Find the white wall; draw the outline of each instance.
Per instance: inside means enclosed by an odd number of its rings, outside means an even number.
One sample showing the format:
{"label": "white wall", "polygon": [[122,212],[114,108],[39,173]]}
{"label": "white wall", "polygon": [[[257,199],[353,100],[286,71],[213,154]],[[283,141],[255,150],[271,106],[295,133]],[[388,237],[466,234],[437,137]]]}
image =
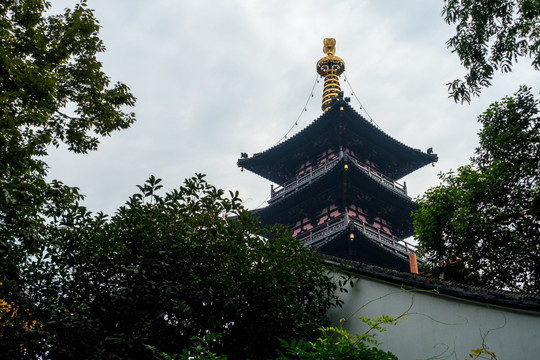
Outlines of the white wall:
{"label": "white wall", "polygon": [[335,325],[339,326],[342,318],[341,325],[352,333],[363,333],[368,327],[359,320],[359,316],[370,317],[386,314],[395,317],[405,314],[396,326],[388,325],[387,331],[378,335],[378,340],[383,342],[382,349],[394,353],[400,360],[419,359],[465,359],[472,349],[482,348],[484,342],[486,349],[496,354],[498,360],[511,359],[540,359],[540,312],[523,311],[463,300],[423,290],[405,289],[397,285],[360,276],[349,293],[340,294],[345,303],[343,308],[332,309],[329,314]]}

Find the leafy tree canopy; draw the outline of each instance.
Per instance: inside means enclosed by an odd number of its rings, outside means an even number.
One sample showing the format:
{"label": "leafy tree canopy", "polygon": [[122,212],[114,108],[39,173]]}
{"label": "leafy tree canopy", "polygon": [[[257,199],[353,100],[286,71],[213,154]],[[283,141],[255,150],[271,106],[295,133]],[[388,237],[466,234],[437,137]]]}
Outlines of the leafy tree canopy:
{"label": "leafy tree canopy", "polygon": [[[281,346],[277,351],[276,360],[316,360],[323,359],[346,360],[398,360],[394,354],[378,349],[382,344],[377,339],[378,334],[387,330],[385,325],[390,324],[395,325],[406,314],[402,314],[398,319],[385,315],[379,317],[369,318],[360,318],[369,327],[364,333],[355,335],[351,334],[342,327],[319,327],[319,337],[312,342],[305,339],[294,339],[287,341],[280,339]],[[151,346],[147,346],[158,359],[167,360],[228,360],[227,355],[217,354],[210,349],[212,342],[219,338],[220,334],[208,333],[201,338],[193,337],[193,345],[188,349],[184,349],[181,354],[168,355]],[[476,349],[479,354],[486,353],[486,349]]]}
{"label": "leafy tree canopy", "polygon": [[34,227],[26,226],[26,222],[39,221],[38,215],[46,209],[50,209],[61,200],[67,190],[57,182],[48,185],[45,181],[47,166],[43,159],[49,147],[65,143],[70,150],[83,153],[97,148],[99,136],[109,135],[112,131],[128,127],[134,120],[134,114],[121,111],[124,106],[133,106],[135,100],[126,85],[118,83],[110,87],[110,79],[102,70],[96,55],[106,50],[98,35],[99,25],[84,1],[60,15],[45,15],[50,3],[42,0],[7,0],[0,3],[0,143],[1,149],[0,176],[0,230],[4,239],[15,239],[33,245],[32,235],[18,230]]}
{"label": "leafy tree canopy", "polygon": [[184,186],[163,196],[158,195],[159,179],[151,178],[111,219],[100,213],[94,216],[76,203],[81,197],[78,191],[57,181],[47,181],[46,155],[50,147],[65,144],[69,150],[80,153],[97,149],[99,137],[129,126],[134,120],[134,114],[122,110],[136,101],[125,84],[111,84],[97,57],[105,49],[98,35],[99,25],[84,1],[60,15],[48,15],[49,2],[42,0],[7,0],[0,3],[0,343],[0,354],[6,358],[71,358],[116,359],[153,358],[151,347],[171,353],[190,348],[192,337],[201,338],[213,333],[223,334],[212,345],[215,351],[234,359],[271,357],[279,344],[277,339],[308,338],[326,319],[326,309],[340,303],[334,293],[336,289],[314,252],[305,248],[283,227],[268,227],[262,234],[257,221],[242,206],[236,193],[227,198],[223,192],[206,183],[201,175],[187,180]]}
{"label": "leafy tree canopy", "polygon": [[378,333],[388,330],[382,325],[391,324],[395,325],[399,319],[395,319],[386,315],[371,319],[361,317],[362,321],[368,325],[369,329],[362,334],[353,335],[341,327],[325,327],[321,328],[322,335],[315,341],[306,341],[302,339],[298,340],[294,339],[290,342],[282,341],[282,346],[283,350],[280,350],[280,355],[277,360],[312,360],[325,359],[348,360],[397,360],[396,356],[390,352],[384,351],[378,348],[382,343],[376,340]]}
{"label": "leafy tree canopy", "polygon": [[470,164],[462,167],[455,172],[440,175],[443,184],[427,191],[419,200],[421,207],[414,215],[415,236],[419,242],[419,249],[426,260],[428,269],[436,274],[443,272],[453,278],[464,282],[496,288],[530,292],[540,294],[540,125],[539,117],[540,102],[535,99],[528,88],[522,87],[517,93],[491,105],[478,119],[482,126],[479,136],[480,143]]}
{"label": "leafy tree canopy", "polygon": [[226,197],[224,192],[206,183],[202,174],[187,180],[183,186],[162,196],[158,194],[160,180],[153,177],[108,221],[102,214],[92,215],[76,205],[62,217],[41,256],[27,266],[25,276],[27,291],[38,306],[32,311],[42,326],[36,334],[35,348],[27,347],[25,351],[46,358],[102,358],[113,359],[154,358],[147,345],[169,354],[190,348],[192,336],[201,338],[210,333],[222,334],[212,345],[213,351],[227,355],[229,359],[270,359],[279,345],[278,338],[310,337],[326,319],[326,312],[330,306],[340,304],[335,294],[336,289],[315,251],[306,248],[291,236],[291,232],[282,226],[266,227],[263,237],[257,220],[242,205],[237,193]]}
{"label": "leafy tree canopy", "polygon": [[[0,298],[10,304],[19,304],[9,309],[28,309],[25,299],[25,289],[18,280],[21,264],[43,247],[47,230],[45,218],[58,216],[69,205],[81,198],[76,189],[67,186],[58,181],[46,181],[47,165],[44,158],[49,148],[64,143],[72,151],[83,153],[97,148],[99,136],[109,135],[114,130],[126,128],[134,121],[134,114],[121,110],[126,106],[133,106],[135,101],[127,86],[121,83],[111,85],[109,77],[103,72],[96,56],[106,49],[98,36],[99,25],[84,1],[60,15],[48,15],[49,2],[42,0],[3,0],[0,4],[0,284]],[[25,312],[20,311],[18,316],[4,316],[0,318],[2,324],[3,340],[14,336],[31,321],[23,316]]]}
{"label": "leafy tree canopy", "polygon": [[540,70],[540,0],[445,0],[442,14],[447,24],[456,24],[456,34],[448,40],[447,44],[450,49],[458,55],[462,63],[467,70],[464,80],[458,79],[448,84],[451,95],[455,101],[470,102],[472,95],[479,95],[482,87],[490,86],[490,82],[496,70],[510,72],[514,63],[521,57],[531,57],[532,65],[536,70]]}

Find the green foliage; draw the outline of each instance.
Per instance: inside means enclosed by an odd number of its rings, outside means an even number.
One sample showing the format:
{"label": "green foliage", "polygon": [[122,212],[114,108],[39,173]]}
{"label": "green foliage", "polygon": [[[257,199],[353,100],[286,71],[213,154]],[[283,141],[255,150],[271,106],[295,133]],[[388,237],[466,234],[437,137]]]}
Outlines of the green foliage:
{"label": "green foliage", "polygon": [[[313,341],[305,339],[280,340],[281,344],[276,360],[310,359],[315,360],[321,359],[352,360],[397,360],[397,356],[376,348],[382,344],[376,340],[377,334],[386,331],[385,325],[390,324],[394,325],[398,320],[386,315],[370,319],[361,317],[361,320],[370,327],[365,333],[358,335],[352,335],[342,327],[319,327],[319,337]],[[211,360],[226,360],[227,356],[217,354],[211,351],[211,343],[221,336],[209,333],[200,338],[196,336],[192,338],[193,344],[189,349],[184,349],[181,354],[171,356],[158,350],[151,346],[147,346],[156,356],[164,360],[190,359]]]}
{"label": "green foliage", "polygon": [[341,327],[325,327],[319,328],[323,335],[313,342],[302,339],[289,341],[282,341],[283,350],[277,360],[299,360],[303,359],[308,360],[328,359],[345,360],[397,360],[397,357],[391,353],[379,349],[380,344],[376,339],[377,333],[372,333],[371,331],[383,332],[387,330],[382,324],[394,324],[396,320],[386,315],[372,319],[364,318],[360,319],[369,326],[369,330],[363,334],[353,335]]}
{"label": "green foliage", "polygon": [[188,349],[184,349],[181,354],[177,354],[171,356],[158,350],[151,346],[147,345],[147,346],[152,352],[155,355],[163,360],[226,360],[228,356],[220,355],[215,353],[210,350],[211,344],[215,339],[219,338],[223,334],[214,334],[210,333],[205,335],[201,339],[196,336],[192,337],[193,345]]}
{"label": "green foliage", "polygon": [[467,70],[464,80],[455,80],[448,84],[451,95],[455,101],[470,102],[472,95],[479,95],[482,87],[490,86],[490,82],[495,71],[499,69],[504,72],[510,72],[514,63],[521,57],[532,57],[532,65],[536,70],[540,70],[540,0],[446,0],[442,14],[447,24],[456,24],[456,34],[448,40],[447,44],[450,49],[458,55],[463,65]]}
{"label": "green foliage", "polygon": [[127,106],[134,106],[135,99],[123,83],[111,84],[96,57],[106,49],[98,36],[99,25],[84,1],[60,15],[47,15],[49,3],[44,0],[8,0],[0,3],[0,271],[0,354],[7,358],[105,358],[109,359],[152,358],[152,353],[145,345],[170,353],[182,348],[190,349],[192,336],[199,338],[209,333],[223,333],[221,337],[205,344],[234,359],[249,356],[260,359],[270,357],[278,343],[277,338],[309,337],[324,320],[327,308],[340,303],[333,293],[337,287],[328,277],[316,254],[295,241],[288,230],[277,226],[260,231],[257,221],[242,207],[237,193],[226,197],[223,192],[209,185],[199,176],[187,180],[184,186],[163,196],[158,195],[160,180],[153,177],[110,219],[101,213],[94,215],[76,203],[83,197],[76,190],[57,181],[48,181],[45,157],[49,148],[64,144],[71,152],[84,153],[97,148],[100,137],[129,126],[134,120],[134,114],[122,111]]}
{"label": "green foliage", "polygon": [[[387,331],[387,329],[384,325],[394,325],[400,320],[384,314],[378,317],[368,318],[361,316],[360,318],[369,328],[365,333],[357,336],[358,339],[367,343],[372,344],[376,346],[380,346],[381,344],[376,338],[378,333],[381,333]],[[404,315],[400,316],[401,319]],[[371,332],[375,330],[375,333]]]}
{"label": "green foliage", "polygon": [[337,303],[336,289],[315,252],[306,248],[292,237],[289,230],[281,226],[265,227],[262,237],[258,221],[242,205],[237,193],[226,194],[206,183],[202,174],[185,181],[185,185],[162,196],[158,194],[161,180],[151,177],[109,221],[101,214],[94,215],[75,205],[61,217],[55,229],[50,232],[49,246],[25,270],[29,295],[39,307],[35,315],[44,326],[40,331],[45,349],[36,346],[36,355],[48,358],[63,358],[68,357],[117,359],[152,358],[146,344],[168,354],[192,347],[191,339],[209,333],[222,333],[221,337],[212,342],[212,352],[227,355],[230,359],[257,358],[270,358],[279,344],[277,338],[310,337],[319,325],[325,323],[328,308]]}
{"label": "green foliage", "polygon": [[443,272],[450,277],[467,283],[487,286],[500,289],[522,290],[540,294],[540,184],[540,124],[539,120],[540,102],[534,98],[529,89],[523,87],[514,95],[492,105],[478,118],[483,127],[479,135],[480,145],[469,165],[461,167],[458,171],[440,175],[443,184],[427,191],[419,200],[421,207],[414,215],[415,236],[419,242],[419,250],[427,262],[429,270],[436,274]]}
{"label": "green foliage", "polygon": [[99,25],[84,1],[60,15],[45,15],[50,3],[43,0],[5,0],[0,3],[0,281],[0,298],[13,305],[13,312],[18,308],[17,316],[0,316],[2,335],[0,342],[0,353],[13,357],[18,357],[21,341],[20,336],[27,336],[25,326],[33,321],[36,311],[26,293],[26,285],[19,275],[20,269],[46,245],[48,226],[45,219],[57,217],[81,197],[76,188],[71,188],[58,181],[46,181],[47,165],[44,159],[49,147],[65,143],[70,150],[83,153],[97,148],[99,136],[109,135],[112,131],[128,127],[134,120],[134,114],[122,112],[123,106],[133,106],[135,101],[126,85],[119,83],[110,87],[110,80],[102,70],[96,56],[106,50],[98,36]]}

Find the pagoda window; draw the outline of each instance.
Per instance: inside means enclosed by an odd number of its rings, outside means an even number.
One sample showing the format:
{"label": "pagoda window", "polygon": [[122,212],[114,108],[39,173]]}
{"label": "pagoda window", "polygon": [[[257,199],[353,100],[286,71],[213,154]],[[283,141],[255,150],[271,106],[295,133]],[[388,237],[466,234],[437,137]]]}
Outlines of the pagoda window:
{"label": "pagoda window", "polygon": [[301,221],[297,221],[293,226],[292,228],[293,232],[293,236],[294,236],[298,235],[301,231],[302,226],[302,222]]}
{"label": "pagoda window", "polygon": [[330,218],[333,218],[338,217],[342,214],[340,210],[336,208],[337,209],[333,210],[332,211],[330,214]]}
{"label": "pagoda window", "polygon": [[293,236],[296,237],[300,235],[305,232],[307,232],[313,228],[313,224],[312,226],[310,219],[306,217],[301,220],[298,221],[292,226]]}
{"label": "pagoda window", "polygon": [[353,218],[361,221],[365,223],[367,223],[367,220],[364,213],[362,209],[353,204],[348,206],[348,212],[349,216]]}
{"label": "pagoda window", "polygon": [[317,226],[318,225],[320,225],[327,221],[329,218],[329,216],[328,215],[325,215],[321,216],[318,220]]}
{"label": "pagoda window", "polygon": [[321,154],[318,158],[317,160],[317,164],[315,166],[316,168],[323,165],[328,162],[338,157],[337,156],[337,155],[333,149],[329,149]]}
{"label": "pagoda window", "polygon": [[317,226],[322,224],[325,222],[329,219],[328,210],[326,207],[325,209],[321,210],[319,214],[317,216]]}
{"label": "pagoda window", "polygon": [[312,162],[308,161],[299,166],[296,171],[297,177],[301,177],[303,175],[307,173],[312,169],[311,163]]}
{"label": "pagoda window", "polygon": [[371,171],[376,173],[380,176],[382,176],[381,172],[380,174],[380,169],[378,165],[377,165],[372,161],[368,159],[366,159],[365,162],[369,167],[371,170]]}
{"label": "pagoda window", "polygon": [[387,220],[383,219],[381,221],[382,226],[382,230],[386,233],[390,235],[392,235],[391,226],[388,222]]}
{"label": "pagoda window", "polygon": [[306,217],[300,221],[300,227],[302,232],[306,230],[308,230],[313,227],[312,226],[309,219]]}
{"label": "pagoda window", "polygon": [[381,230],[386,233],[391,235],[391,227],[385,219],[381,219],[380,217],[376,217],[372,225],[376,228]]}

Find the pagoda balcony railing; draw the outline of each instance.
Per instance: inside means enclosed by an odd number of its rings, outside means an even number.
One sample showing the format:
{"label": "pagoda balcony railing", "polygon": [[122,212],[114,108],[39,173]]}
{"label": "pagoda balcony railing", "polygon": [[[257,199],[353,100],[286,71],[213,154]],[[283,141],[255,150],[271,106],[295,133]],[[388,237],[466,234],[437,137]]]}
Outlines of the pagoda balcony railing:
{"label": "pagoda balcony railing", "polygon": [[330,240],[331,236],[340,232],[349,227],[351,223],[354,223],[354,228],[359,230],[368,237],[374,240],[381,245],[395,252],[398,252],[407,257],[409,253],[416,252],[416,247],[402,240],[397,237],[387,233],[376,227],[359,220],[351,219],[348,215],[344,214],[332,220],[311,229],[296,236],[297,240],[304,243],[307,247],[316,246],[321,246]]}
{"label": "pagoda balcony railing", "polygon": [[320,242],[321,240],[326,239],[337,233],[342,231],[348,224],[346,224],[345,214],[335,218],[313,228],[308,231],[304,231],[296,236],[296,239],[303,243],[309,247],[313,246]]}
{"label": "pagoda balcony railing", "polygon": [[401,184],[387,177],[376,171],[368,165],[361,162],[354,157],[349,155],[349,158],[357,165],[367,174],[372,178],[378,181],[387,187],[399,192],[407,196],[407,189],[405,184]]}
{"label": "pagoda balcony railing", "polygon": [[340,156],[322,164],[316,168],[311,170],[305,174],[297,177],[274,189],[273,187],[271,190],[271,199],[278,198],[308,182],[331,169],[343,156]]}
{"label": "pagoda balcony railing", "polygon": [[271,187],[271,201],[283,196],[291,191],[295,189],[328,171],[338,162],[343,158],[351,159],[359,168],[371,177],[387,187],[405,195],[407,195],[407,189],[405,184],[401,184],[379,173],[369,166],[349,154],[340,152],[339,156],[329,161],[324,163],[319,166],[300,176],[298,176],[291,180],[276,188]]}

